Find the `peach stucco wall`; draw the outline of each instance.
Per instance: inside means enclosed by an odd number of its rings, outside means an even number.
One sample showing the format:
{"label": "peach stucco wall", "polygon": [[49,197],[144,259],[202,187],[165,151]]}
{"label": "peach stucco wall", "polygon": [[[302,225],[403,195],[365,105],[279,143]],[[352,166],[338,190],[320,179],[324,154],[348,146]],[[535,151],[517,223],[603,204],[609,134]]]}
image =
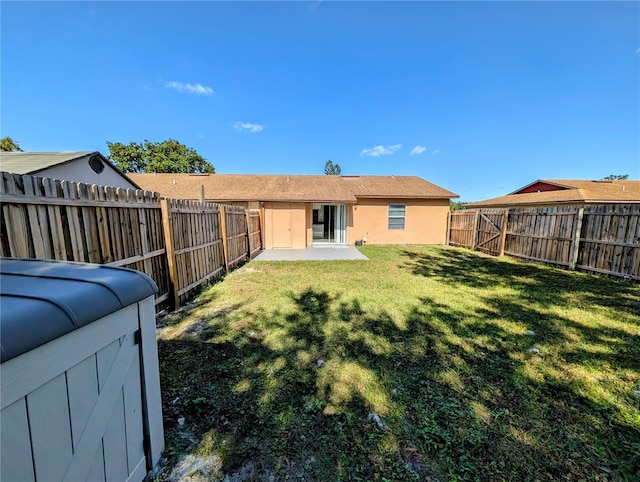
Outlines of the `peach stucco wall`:
{"label": "peach stucco wall", "polygon": [[[449,199],[424,200],[398,199],[364,199],[360,198],[353,212],[353,226],[348,227],[347,238],[348,244],[353,244],[357,240],[366,238],[367,244],[444,244],[446,240],[446,233],[447,217],[449,209]],[[406,203],[405,222],[405,230],[388,230],[388,211],[390,203]]]}
{"label": "peach stucco wall", "polygon": [[[427,200],[395,199],[359,199],[356,206],[347,205],[347,244],[353,245],[356,240],[366,238],[368,244],[444,244],[446,240],[446,229],[449,200],[445,199]],[[265,245],[266,249],[279,248],[302,248],[313,243],[313,236],[311,223],[312,215],[312,203],[298,203],[264,202]],[[388,230],[388,211],[390,203],[406,203],[405,230]]]}

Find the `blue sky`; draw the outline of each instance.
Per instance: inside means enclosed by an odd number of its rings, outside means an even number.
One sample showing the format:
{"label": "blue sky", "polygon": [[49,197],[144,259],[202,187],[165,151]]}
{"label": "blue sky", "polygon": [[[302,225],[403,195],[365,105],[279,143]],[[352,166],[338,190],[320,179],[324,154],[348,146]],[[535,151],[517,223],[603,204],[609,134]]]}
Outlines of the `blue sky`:
{"label": "blue sky", "polygon": [[321,174],[328,158],[341,165],[343,174],[417,175],[456,192],[465,202],[506,194],[539,178],[601,178],[609,174],[627,174],[640,179],[640,2],[190,2],[1,2],[1,135],[14,137],[27,151],[96,150],[108,153],[105,142],[156,141],[173,138],[197,150],[222,173],[266,173]]}

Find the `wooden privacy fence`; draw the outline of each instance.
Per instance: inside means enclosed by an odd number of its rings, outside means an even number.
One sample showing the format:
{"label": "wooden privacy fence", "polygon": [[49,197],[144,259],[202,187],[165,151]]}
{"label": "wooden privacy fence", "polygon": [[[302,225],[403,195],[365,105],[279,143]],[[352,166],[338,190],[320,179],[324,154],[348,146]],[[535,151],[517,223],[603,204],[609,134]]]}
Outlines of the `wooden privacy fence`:
{"label": "wooden privacy fence", "polygon": [[640,204],[603,204],[599,205],[552,207],[488,209],[450,212],[448,244],[476,249],[495,256],[506,254],[516,257],[565,267],[572,270],[577,269],[640,280]]}
{"label": "wooden privacy fence", "polygon": [[247,210],[241,207],[184,200],[162,199],[159,194],[147,191],[92,185],[2,172],[0,186],[0,256],[85,262],[127,267],[144,272],[153,278],[160,290],[154,303],[161,306],[169,302],[175,309],[191,290],[253,257],[262,250],[262,234],[259,210]]}

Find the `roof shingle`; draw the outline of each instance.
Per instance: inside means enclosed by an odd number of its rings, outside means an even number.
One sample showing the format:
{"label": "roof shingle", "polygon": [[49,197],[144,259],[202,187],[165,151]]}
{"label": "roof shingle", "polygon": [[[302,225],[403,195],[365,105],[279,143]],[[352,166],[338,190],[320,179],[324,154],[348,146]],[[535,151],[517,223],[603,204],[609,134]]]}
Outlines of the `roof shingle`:
{"label": "roof shingle", "polygon": [[399,176],[337,176],[315,175],[246,175],[222,174],[202,175],[180,174],[129,174],[132,180],[146,190],[159,192],[165,197],[189,199],[197,199],[199,195],[199,186],[204,185],[206,199],[223,202],[244,201],[319,202],[334,203],[356,203],[358,197],[413,198],[450,198],[459,196],[436,185],[417,177]]}
{"label": "roof shingle", "polygon": [[68,152],[0,152],[0,170],[17,174],[35,174],[39,171],[61,164],[65,163],[94,154],[100,154],[95,151],[70,151]]}

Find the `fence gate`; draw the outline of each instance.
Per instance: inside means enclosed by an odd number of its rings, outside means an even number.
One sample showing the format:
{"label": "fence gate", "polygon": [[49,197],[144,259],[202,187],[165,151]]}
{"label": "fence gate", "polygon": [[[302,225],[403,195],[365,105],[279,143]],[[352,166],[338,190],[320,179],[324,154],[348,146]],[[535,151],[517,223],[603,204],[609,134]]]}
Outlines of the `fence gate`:
{"label": "fence gate", "polygon": [[505,212],[503,209],[494,211],[488,210],[479,213],[477,228],[477,234],[476,249],[491,255],[497,256],[501,254],[501,245]]}

